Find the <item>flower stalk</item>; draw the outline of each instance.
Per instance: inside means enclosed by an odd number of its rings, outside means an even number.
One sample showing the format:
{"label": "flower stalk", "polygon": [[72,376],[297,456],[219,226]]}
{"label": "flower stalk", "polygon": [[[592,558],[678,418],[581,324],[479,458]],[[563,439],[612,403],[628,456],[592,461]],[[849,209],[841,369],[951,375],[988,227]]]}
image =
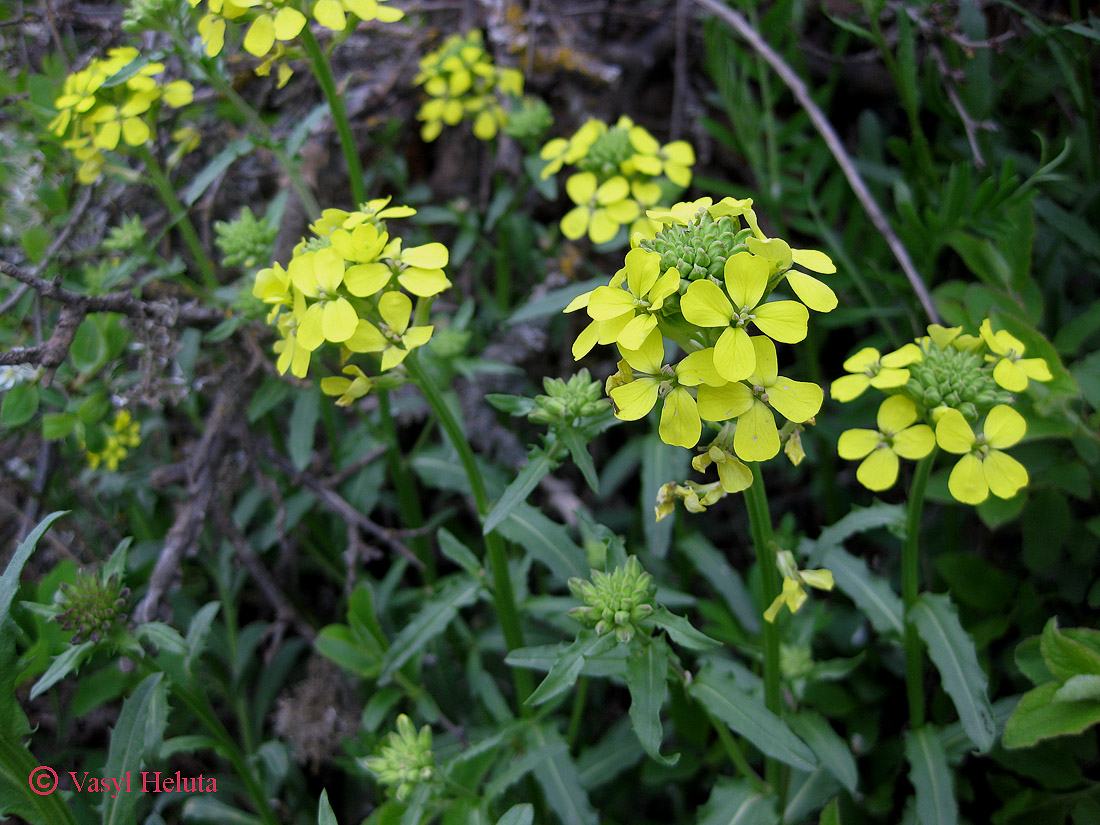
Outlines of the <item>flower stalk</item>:
{"label": "flower stalk", "polygon": [[905,612],[904,639],[906,686],[911,728],[915,730],[924,725],[923,655],[920,637],[910,614],[919,596],[920,582],[920,525],[927,483],[936,454],[934,450],[917,462],[907,504],[906,533],[902,553],[902,593]]}

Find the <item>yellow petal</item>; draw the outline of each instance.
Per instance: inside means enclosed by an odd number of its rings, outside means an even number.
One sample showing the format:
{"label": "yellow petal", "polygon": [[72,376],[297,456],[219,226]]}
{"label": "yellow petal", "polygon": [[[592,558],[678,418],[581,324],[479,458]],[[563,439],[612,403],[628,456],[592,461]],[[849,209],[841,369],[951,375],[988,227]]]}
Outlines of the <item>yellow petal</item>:
{"label": "yellow petal", "polygon": [[595,320],[608,320],[627,313],[634,314],[634,298],[627,292],[621,289],[601,286],[591,292],[588,303],[588,315]]}
{"label": "yellow petal", "polygon": [[625,267],[627,274],[627,285],[630,293],[637,298],[644,298],[656,282],[660,274],[660,254],[640,248],[630,249],[625,256]]}
{"label": "yellow petal", "polygon": [[772,412],[767,406],[759,401],[754,401],[747,412],[738,417],[734,440],[734,447],[738,457],[745,461],[766,461],[779,453],[780,441]]}
{"label": "yellow petal", "polygon": [[986,441],[990,446],[1000,449],[1011,447],[1024,437],[1026,430],[1026,422],[1020,414],[1010,407],[1002,404],[994,407],[989,413],[983,426],[983,431]]}
{"label": "yellow petal", "polygon": [[579,205],[588,205],[597,190],[597,178],[592,172],[582,172],[570,176],[566,182],[566,191],[572,201]]}
{"label": "yellow petal", "polygon": [[806,274],[792,270],[787,272],[786,279],[797,296],[806,306],[818,312],[829,312],[838,305],[838,300],[832,289],[821,281]]}
{"label": "yellow petal", "polygon": [[420,297],[430,297],[439,293],[452,286],[442,269],[425,269],[417,267],[409,267],[398,275],[398,281],[404,289]]}
{"label": "yellow petal", "polygon": [[659,330],[654,330],[645,340],[640,348],[636,350],[621,348],[623,357],[632,368],[647,375],[654,376],[661,374],[664,358],[664,342]]}
{"label": "yellow petal", "polygon": [[714,348],[713,360],[715,368],[719,375],[728,381],[740,381],[749,377],[756,369],[756,351],[753,345],[753,341],[745,330],[739,327],[727,327],[720,336]]}
{"label": "yellow petal", "polygon": [[814,250],[792,250],[792,255],[793,263],[820,274],[832,274],[836,272],[836,266],[828,255],[820,251]]}
{"label": "yellow petal", "polygon": [[887,489],[895,483],[897,476],[899,463],[897,455],[887,447],[881,447],[872,451],[863,461],[857,469],[857,480],[868,489],[876,492]]}
{"label": "yellow petal", "polygon": [[656,403],[658,394],[659,380],[651,377],[645,376],[627,384],[612,389],[610,395],[617,408],[616,415],[619,419],[630,421],[640,419],[647,415]]}
{"label": "yellow petal", "polygon": [[580,205],[576,207],[568,212],[561,220],[560,227],[563,236],[570,240],[576,240],[584,236],[587,231],[590,216],[590,212],[587,206]]}
{"label": "yellow petal", "polygon": [[767,395],[771,406],[792,422],[799,423],[806,421],[816,415],[820,410],[823,400],[823,392],[820,386],[811,382],[795,381],[779,375],[775,382],[767,386]]}
{"label": "yellow petal", "polygon": [[848,372],[853,373],[862,373],[878,364],[880,360],[880,354],[877,349],[870,347],[865,347],[860,350],[843,362],[843,369]]}
{"label": "yellow petal", "polygon": [[691,449],[698,444],[701,434],[701,424],[696,401],[685,387],[676,387],[665,399],[660,421],[659,434],[664,443]]}
{"label": "yellow petal", "polygon": [[407,349],[411,350],[427,343],[430,339],[434,330],[434,326],[430,325],[415,326],[408,329],[402,337],[402,341]]}
{"label": "yellow petal", "polygon": [[640,314],[631,318],[616,338],[617,343],[628,349],[636,349],[640,347],[646,338],[657,325],[657,319],[649,314]]}
{"label": "yellow petal", "polygon": [[276,39],[283,41],[290,40],[299,35],[306,23],[306,17],[299,11],[289,6],[283,6],[276,14],[274,20],[274,30]]}
{"label": "yellow petal", "polygon": [[909,380],[910,374],[909,370],[905,369],[886,368],[884,367],[874,376],[870,378],[870,385],[880,389],[888,389],[902,386]]}
{"label": "yellow petal", "polygon": [[692,282],[681,299],[681,310],[685,318],[689,323],[704,327],[714,327],[727,326],[734,315],[734,308],[719,286],[708,280],[703,279]]}
{"label": "yellow petal", "polygon": [[309,351],[317,349],[325,340],[323,323],[324,313],[324,306],[320,301],[311,305],[300,319],[296,338],[298,345]]}
{"label": "yellow petal", "polygon": [[764,334],[777,341],[785,343],[796,343],[803,340],[807,333],[808,311],[803,304],[793,301],[773,301],[757,307],[754,312],[754,323]]}
{"label": "yellow petal", "polygon": [[737,382],[718,387],[704,385],[699,387],[697,405],[701,416],[704,420],[718,422],[741,416],[752,407],[754,400],[751,389],[742,383]]}
{"label": "yellow petal", "polygon": [[250,26],[243,43],[245,50],[256,57],[263,57],[271,50],[275,40],[275,28],[272,20],[269,15],[261,13]]}
{"label": "yellow petal", "polygon": [[776,347],[770,339],[764,336],[754,336],[751,340],[754,348],[756,365],[751,380],[756,384],[769,388],[778,378],[778,367]]}
{"label": "yellow petal", "polygon": [[816,589],[827,591],[832,590],[835,585],[834,577],[831,571],[824,569],[801,570],[800,575],[804,583]]}
{"label": "yellow petal", "polygon": [[593,321],[580,333],[574,342],[571,349],[572,355],[576,361],[588,354],[597,342],[600,322]]}
{"label": "yellow petal", "polygon": [[734,306],[738,309],[755,307],[761,299],[766,288],[771,268],[769,263],[765,258],[746,252],[739,252],[727,259],[724,268],[724,278],[727,291]]}
{"label": "yellow petal", "polygon": [[915,343],[910,343],[903,346],[897,350],[882,356],[881,363],[884,367],[895,368],[899,368],[906,367],[923,359],[923,354],[920,348]]}
{"label": "yellow petal", "polygon": [[973,455],[969,454],[963,456],[953,469],[949,477],[949,491],[958,501],[969,504],[979,504],[987,498],[989,490],[984,471],[982,461]]}
{"label": "yellow petal", "polygon": [[678,382],[683,385],[694,386],[705,384],[715,387],[724,386],[728,382],[717,371],[714,364],[714,352],[713,347],[689,353],[675,367]]}
{"label": "yellow petal", "polygon": [[357,328],[359,319],[349,301],[342,297],[335,300],[324,302],[322,325],[324,336],[327,340],[337,343],[345,341],[353,335]]}
{"label": "yellow petal", "polygon": [[883,439],[879,432],[867,429],[852,429],[843,432],[838,441],[838,455],[847,460],[858,460],[864,458],[874,450],[879,447]]}
{"label": "yellow petal", "polygon": [[741,492],[751,486],[753,480],[751,470],[743,463],[735,458],[730,457],[718,462],[718,470],[721,487],[727,493],[736,493]]}
{"label": "yellow petal", "polygon": [[1001,498],[1006,499],[1014,497],[1020,489],[1027,485],[1029,478],[1026,469],[1020,462],[1000,450],[992,450],[982,463],[985,479],[992,493]]}
{"label": "yellow petal", "polygon": [[869,378],[862,374],[853,374],[844,376],[833,381],[830,388],[830,394],[833,399],[842,402],[848,402],[862,394],[869,385]]}
{"label": "yellow petal", "polygon": [[916,460],[926,456],[936,447],[936,439],[932,429],[927,425],[922,424],[910,427],[895,434],[892,439],[892,449],[901,457],[910,460]]}
{"label": "yellow petal", "polygon": [[429,269],[441,269],[449,263],[449,251],[443,243],[430,243],[406,249],[400,254],[401,261],[411,266]]}
{"label": "yellow petal", "polygon": [[380,352],[388,346],[388,342],[384,335],[370,322],[360,319],[354,334],[344,342],[344,346],[352,352]]}
{"label": "yellow petal", "polygon": [[351,294],[360,297],[367,297],[375,294],[388,284],[392,275],[392,270],[388,264],[380,263],[368,263],[355,265],[348,268],[344,275],[344,283]]}
{"label": "yellow petal", "polygon": [[608,243],[617,234],[621,224],[617,222],[603,209],[598,209],[592,215],[589,223],[588,234],[594,244]]}
{"label": "yellow petal", "polygon": [[[959,454],[969,453],[975,441],[975,437],[971,428],[961,413],[955,409],[946,409],[936,423],[936,438],[940,447],[949,452]],[[965,500],[956,495],[957,500]]]}
{"label": "yellow petal", "polygon": [[1029,378],[1039,381],[1049,381],[1053,379],[1049,366],[1045,360],[1041,358],[1029,358],[1027,359],[1021,359],[1016,363],[1025,373]]}
{"label": "yellow petal", "polygon": [[996,364],[993,374],[994,379],[1001,387],[1012,392],[1020,392],[1026,389],[1028,382],[1028,376],[1017,364],[1005,356]]}
{"label": "yellow petal", "polygon": [[898,432],[913,424],[917,418],[917,412],[914,402],[904,395],[894,395],[883,401],[879,408],[876,421],[881,432]]}

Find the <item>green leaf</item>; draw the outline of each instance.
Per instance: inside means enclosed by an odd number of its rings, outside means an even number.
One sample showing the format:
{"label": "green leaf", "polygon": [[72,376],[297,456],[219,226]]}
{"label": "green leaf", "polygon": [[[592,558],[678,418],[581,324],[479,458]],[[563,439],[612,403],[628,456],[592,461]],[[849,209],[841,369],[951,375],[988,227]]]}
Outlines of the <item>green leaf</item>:
{"label": "green leaf", "polygon": [[664,736],[660,713],[662,707],[668,696],[668,662],[671,651],[661,637],[648,644],[638,645],[627,660],[627,685],[631,695],[629,714],[635,732],[646,753],[655,760],[665,765],[674,765],[680,758],[679,753],[667,758],[660,754],[660,746]]}
{"label": "green leaf", "polygon": [[45,258],[45,254],[53,238],[53,234],[44,226],[35,225],[24,230],[21,236],[21,244],[29,260],[33,263],[37,264]]}
{"label": "green leaf", "polygon": [[314,639],[314,646],[321,655],[348,671],[359,675],[366,679],[375,679],[381,666],[380,658],[368,651],[348,626],[340,623],[324,627]]}
{"label": "green leaf", "polygon": [[29,699],[33,700],[61,680],[70,673],[78,670],[80,666],[95,646],[95,642],[87,641],[80,644],[68,647],[65,651],[53,658],[50,666],[32,688],[29,694]]}
{"label": "green leaf", "polygon": [[477,599],[481,586],[480,582],[464,577],[452,580],[435,596],[427,600],[424,606],[396,636],[387,651],[378,680],[379,685],[387,684],[395,671],[410,658],[422,650],[427,643],[444,631],[457,615],[460,608],[473,604]]}
{"label": "green leaf", "polygon": [[835,799],[823,809],[818,825],[841,825],[839,809],[839,801]]}
{"label": "green leaf", "polygon": [[539,448],[532,452],[527,463],[505,490],[488,515],[483,525],[483,535],[488,535],[520,504],[524,503],[531,492],[545,476],[549,474],[558,463],[554,449]]}
{"label": "green leaf", "polygon": [[78,372],[85,374],[92,373],[102,365],[107,357],[107,343],[96,315],[88,315],[81,323],[76,331],[70,351],[70,357],[74,366]]}
{"label": "green leaf", "polygon": [[699,573],[716,592],[721,596],[742,626],[748,633],[755,634],[760,630],[760,615],[755,603],[741,576],[718,550],[699,534],[696,533],[677,541],[677,550],[687,556]]}
{"label": "green leaf", "polygon": [[638,741],[628,717],[620,717],[602,739],[595,745],[583,751],[577,761],[582,786],[589,790],[599,787],[613,780],[617,776],[632,767],[643,758],[643,752],[637,747]]}
{"label": "green leaf", "polygon": [[569,451],[574,463],[581,472],[586,482],[593,492],[599,495],[599,481],[592,457],[588,450],[587,444],[578,431],[570,427],[557,429],[558,437]]}
{"label": "green leaf", "polygon": [[1046,665],[1058,680],[1064,681],[1077,674],[1100,674],[1100,653],[1081,643],[1070,638],[1059,630],[1056,618],[1051,618],[1044,628],[1041,639],[1041,651]]}
{"label": "green leaf", "polygon": [[298,394],[289,421],[288,452],[294,466],[298,471],[304,470],[310,462],[314,444],[316,427],[320,413],[320,397],[318,391],[303,391]]}
{"label": "green leaf", "polygon": [[823,529],[816,541],[804,541],[800,549],[811,554],[816,564],[822,561],[824,552],[833,547],[841,548],[845,541],[854,535],[885,527],[892,530],[901,530],[905,522],[905,512],[903,506],[877,502],[867,507],[853,507],[851,511],[833,524]]}
{"label": "green leaf", "polygon": [[6,392],[0,407],[0,427],[13,428],[23,425],[33,417],[37,411],[39,404],[39,391],[37,385],[33,383],[26,383],[16,385]]}
{"label": "green leaf", "polygon": [[525,701],[526,705],[536,706],[551,700],[572,688],[581,672],[587,656],[594,657],[614,647],[617,642],[613,634],[598,635],[591,631],[581,631],[573,643],[562,649],[548,674],[532,694]]}
{"label": "green leaf", "polygon": [[[43,769],[41,760],[35,757],[19,740],[14,730],[0,725],[0,816],[17,815],[36,825],[76,825],[75,817],[60,793],[37,794],[30,789],[31,777],[41,777],[41,788],[48,787],[51,778]],[[14,701],[14,693],[4,695]]]}
{"label": "green leaf", "polygon": [[1070,677],[1058,690],[1052,699],[1056,702],[1072,702],[1100,700],[1100,675],[1088,674],[1081,674]]}
{"label": "green leaf", "polygon": [[267,825],[264,820],[257,816],[215,799],[213,795],[207,794],[196,794],[189,797],[183,805],[182,810],[181,820],[190,823],[207,823],[207,825]]}
{"label": "green leaf", "polygon": [[573,542],[565,528],[549,519],[536,509],[525,504],[518,504],[498,528],[499,533],[522,547],[563,582],[572,577],[587,578],[590,572],[584,551]]}
{"label": "green leaf", "polygon": [[195,663],[202,653],[214,619],[219,611],[221,602],[209,602],[197,611],[190,621],[186,638],[188,649],[184,664],[188,672],[192,672]]}
{"label": "green leaf", "polygon": [[920,825],[955,825],[958,821],[958,809],[952,786],[952,779],[942,744],[934,730],[926,725],[918,730],[907,732],[905,739],[905,752],[910,764],[910,778],[916,793],[917,814]]}
{"label": "green leaf", "polygon": [[496,409],[511,415],[525,417],[537,408],[534,399],[524,396],[497,393],[485,395],[485,400]]}
{"label": "green leaf", "polygon": [[372,650],[376,650],[379,654],[387,648],[387,641],[377,617],[377,611],[375,607],[373,591],[369,582],[363,580],[353,591],[349,599],[348,612],[349,625],[358,637],[369,643],[373,640]]}
{"label": "green leaf", "polygon": [[327,789],[323,789],[319,798],[317,821],[317,825],[338,825],[336,817],[328,798]]}
{"label": "green leaf", "polygon": [[533,299],[519,308],[507,319],[506,324],[510,326],[555,315],[560,314],[573,299],[582,294],[607,283],[607,277],[599,277],[582,282],[574,283]]}
{"label": "green leaf", "polygon": [[450,532],[445,528],[440,528],[437,535],[441,552],[444,556],[467,572],[471,577],[478,579],[484,575],[484,568],[475,554],[471,551]]}
{"label": "green leaf", "polygon": [[656,433],[652,433],[642,439],[642,468],[640,498],[640,509],[646,515],[643,520],[647,549],[658,558],[663,558],[667,555],[676,518],[667,518],[660,522],[652,517],[657,495],[662,485],[671,480],[685,478],[689,468],[689,454],[682,450],[677,450],[664,443]]}
{"label": "green leaf", "polygon": [[[555,748],[551,757],[536,764],[533,769],[536,780],[542,789],[548,803],[564,825],[597,825],[598,818],[580,782],[576,767],[566,748]],[[528,749],[535,750],[553,748],[564,743],[557,731],[548,726],[533,726],[527,736]]]}
{"label": "green leaf", "polygon": [[507,811],[497,821],[496,825],[532,825],[534,818],[534,807],[529,803],[521,803],[514,806]]}
{"label": "green leaf", "polygon": [[62,439],[70,435],[78,420],[77,416],[72,413],[48,413],[43,416],[42,423],[42,435],[45,440],[57,440]]}
{"label": "green leaf", "polygon": [[716,782],[707,801],[700,810],[696,818],[698,825],[776,825],[777,819],[774,796],[762,794],[744,780],[733,780],[723,777]]}
{"label": "green leaf", "polygon": [[880,634],[901,634],[903,629],[903,608],[901,600],[885,580],[872,574],[862,560],[836,546],[825,552],[822,562],[823,566],[833,572],[836,586],[848,596],[864,614]]}
{"label": "green leaf", "polygon": [[792,730],[806,743],[819,759],[821,765],[852,793],[856,792],[858,780],[858,770],[855,759],[847,743],[834,730],[826,718],[813,711],[805,711],[785,719]]}
{"label": "green leaf", "polygon": [[191,182],[182,194],[181,199],[186,206],[192,206],[213,183],[239,158],[249,153],[253,147],[252,141],[244,137],[231,142],[209,161],[206,166],[191,178]]}
{"label": "green leaf", "polygon": [[960,623],[954,606],[948,596],[923,593],[913,607],[911,614],[920,635],[928,647],[930,656],[939,671],[944,688],[953,701],[967,734],[982,753],[987,752],[995,741],[997,731],[987,693],[987,678],[978,661],[973,641]]}
{"label": "green leaf", "polygon": [[674,642],[681,646],[694,650],[706,650],[721,646],[721,643],[715,640],[693,627],[686,618],[671,613],[662,605],[657,608],[649,618],[655,625],[667,631]]}
{"label": "green leaf", "polygon": [[720,675],[705,667],[687,690],[710,713],[725,723],[736,733],[746,738],[764,754],[803,771],[813,771],[817,766],[817,760],[812,751],[797,737],[783,720],[772,712],[758,699],[738,689],[731,678]]}
{"label": "green leaf", "polygon": [[1094,725],[1100,723],[1100,701],[1055,702],[1054,697],[1060,688],[1058,682],[1050,682],[1025,693],[1006,724],[1002,739],[1005,748],[1022,748],[1029,747],[1042,740],[1059,736],[1079,734]]}
{"label": "green leaf", "polygon": [[269,377],[262,382],[250,400],[247,411],[248,422],[254,423],[264,415],[282,403],[290,393],[290,387],[287,382],[275,377]]}
{"label": "green leaf", "polygon": [[1038,685],[1054,680],[1054,676],[1047,667],[1041,653],[1041,638],[1033,635],[1016,646],[1014,657],[1017,667],[1033,684]]}
{"label": "green leaf", "polygon": [[[167,721],[166,685],[162,684],[163,672],[148,675],[124,703],[112,733],[107,761],[102,771],[106,777],[118,777],[130,770],[137,774],[145,764],[145,758],[158,750]],[[103,802],[102,825],[124,825],[134,821],[134,810],[140,797],[133,793],[118,793],[113,799],[108,796]]]}

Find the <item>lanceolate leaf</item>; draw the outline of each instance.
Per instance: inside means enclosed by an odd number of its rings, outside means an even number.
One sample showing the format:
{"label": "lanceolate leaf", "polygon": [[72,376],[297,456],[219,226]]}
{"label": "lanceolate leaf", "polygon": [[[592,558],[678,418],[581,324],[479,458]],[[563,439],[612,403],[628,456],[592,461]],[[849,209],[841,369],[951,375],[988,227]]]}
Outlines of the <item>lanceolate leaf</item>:
{"label": "lanceolate leaf", "polygon": [[[579,780],[578,772],[566,747],[555,748],[554,755],[534,766],[533,772],[550,806],[564,825],[597,825],[598,818]],[[553,728],[546,726],[531,727],[527,740],[528,747],[533,750],[546,749],[565,743]]]}
{"label": "lanceolate leaf", "polygon": [[35,684],[30,691],[29,698],[33,700],[71,673],[78,671],[85,658],[89,655],[95,646],[95,642],[87,641],[80,644],[71,646],[54,658],[49,668]]}
{"label": "lanceolate leaf", "polygon": [[1006,724],[1002,741],[1005,748],[1018,748],[1029,747],[1044,739],[1080,733],[1090,727],[1100,723],[1100,700],[1059,702],[1054,699],[1060,687],[1057,682],[1050,682],[1027,692],[1023,696]]}
{"label": "lanceolate leaf", "polygon": [[825,717],[811,711],[805,711],[795,716],[789,717],[787,721],[795,733],[807,744],[820,760],[822,766],[850,791],[855,793],[858,780],[858,769],[853,754],[845,741],[833,729]]}
{"label": "lanceolate leaf", "polygon": [[822,564],[834,574],[836,586],[853,600],[879,633],[894,633],[900,635],[903,630],[903,608],[901,600],[886,581],[872,574],[862,560],[835,546],[826,552]]}
{"label": "lanceolate leaf", "polygon": [[612,633],[600,636],[590,631],[582,631],[573,643],[563,650],[543,681],[527,700],[526,704],[534,706],[547,702],[568,690],[574,685],[584,665],[586,656],[595,656],[613,647],[617,642]]}
{"label": "lanceolate leaf", "polygon": [[[129,771],[133,777],[138,777],[149,748],[159,746],[167,720],[165,697],[166,687],[161,684],[163,673],[154,673],[145,678],[124,703],[111,737],[108,759],[102,771],[106,777],[121,777]],[[114,798],[105,797],[102,812],[102,825],[122,825],[133,821],[134,809],[139,799],[136,793],[117,793]]]}
{"label": "lanceolate leaf", "polygon": [[906,734],[905,745],[906,755],[910,763],[910,778],[915,790],[919,825],[955,825],[958,821],[958,809],[953,790],[950,771],[947,765],[945,753],[936,733],[930,726]]}
{"label": "lanceolate leaf", "polygon": [[770,711],[761,701],[737,688],[732,679],[718,675],[709,670],[703,670],[688,690],[710,713],[725,723],[736,733],[743,736],[763,753],[786,763],[799,770],[812,771],[817,765],[817,759],[807,745],[794,734],[784,721]]}
{"label": "lanceolate leaf", "polygon": [[317,825],[338,825],[334,812],[328,799],[327,789],[323,789],[319,799]]}
{"label": "lanceolate leaf", "polygon": [[979,664],[972,639],[959,622],[956,611],[948,596],[925,593],[919,598],[912,611],[912,616],[920,635],[928,647],[930,656],[940,673],[944,688],[952,699],[968,736],[983,753],[994,744],[997,731],[987,693],[987,679]]}
{"label": "lanceolate leaf", "polygon": [[534,818],[534,807],[529,803],[522,803],[514,806],[498,819],[496,825],[532,825]]}
{"label": "lanceolate leaf", "polygon": [[777,822],[774,796],[763,794],[755,790],[744,780],[731,780],[723,778],[716,783],[707,802],[700,810],[697,817],[698,825],[773,825]]}
{"label": "lanceolate leaf", "polygon": [[590,572],[584,551],[573,542],[565,528],[548,518],[535,508],[522,503],[517,505],[499,526],[498,533],[519,544],[539,562],[544,565],[563,582],[572,577],[588,578]]}
{"label": "lanceolate leaf", "polygon": [[668,668],[669,648],[662,638],[657,638],[652,643],[640,646],[632,653],[627,663],[627,684],[631,694],[630,717],[639,741],[650,756],[663,764],[674,765],[679,759],[679,753],[669,757],[661,755],[660,750],[663,734],[660,711],[668,695]]}
{"label": "lanceolate leaf", "polygon": [[529,457],[528,462],[513,481],[508,486],[488,515],[483,526],[483,535],[492,532],[512,511],[516,506],[526,501],[527,497],[542,479],[553,470],[557,463],[555,452],[552,448],[535,450]]}
{"label": "lanceolate leaf", "polygon": [[414,655],[422,650],[427,643],[442,632],[456,616],[459,609],[468,606],[476,601],[480,583],[464,576],[460,579],[454,580],[426,603],[422,610],[401,630],[390,646],[386,654],[378,681],[380,685],[386,684],[395,671]]}
{"label": "lanceolate leaf", "polygon": [[558,433],[560,440],[568,449],[575,465],[581,472],[587,484],[595,493],[599,494],[599,482],[594,463],[586,443],[577,430],[571,428],[567,429],[563,428]]}

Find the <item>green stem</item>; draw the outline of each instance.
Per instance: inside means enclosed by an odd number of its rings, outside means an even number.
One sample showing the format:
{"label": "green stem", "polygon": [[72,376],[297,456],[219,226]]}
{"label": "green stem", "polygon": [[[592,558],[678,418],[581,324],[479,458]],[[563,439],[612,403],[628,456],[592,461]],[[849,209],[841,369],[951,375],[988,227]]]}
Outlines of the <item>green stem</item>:
{"label": "green stem", "polygon": [[732,763],[742,775],[750,781],[758,791],[767,793],[769,789],[768,785],[750,765],[737,741],[724,723],[715,719],[711,714],[707,713],[709,720]]}
{"label": "green stem", "polygon": [[[770,604],[780,593],[781,585],[771,519],[763,480],[757,462],[750,462],[753,482],[744,492],[750,526],[750,531],[761,573],[764,604]],[[777,715],[782,715],[783,709],[781,692],[780,669],[779,630],[775,623],[763,622],[765,701],[767,708]],[[778,791],[780,782],[780,763],[769,757],[766,762],[767,783]]]}
{"label": "green stem", "polygon": [[212,293],[219,286],[212,261],[204,249],[197,232],[189,217],[185,208],[178,198],[171,181],[149,149],[143,145],[136,150],[145,164],[145,173],[170,213],[173,223],[179,230],[199,269],[205,287]]}
{"label": "green stem", "polygon": [[236,91],[222,75],[208,66],[206,61],[196,58],[189,45],[176,27],[167,31],[175,43],[177,51],[185,60],[197,66],[208,83],[222,94],[244,117],[253,129],[261,135],[267,148],[271,151],[287,176],[291,185],[311,220],[319,218],[321,214],[320,206],[297,166],[287,154],[269,127],[258,114]]}
{"label": "green stem", "polygon": [[[406,367],[435,413],[440,424],[456,451],[467,476],[479,515],[483,521],[491,508],[483,478],[468,440],[431,375],[420,365],[417,353],[413,352],[405,360]],[[493,583],[494,604],[508,650],[515,650],[524,646],[523,635],[507,562],[503,538],[494,530],[484,536],[487,559]],[[533,690],[532,673],[517,667],[513,672],[520,707]]]}
{"label": "green stem", "polygon": [[337,89],[335,80],[330,65],[308,24],[302,31],[299,37],[310,63],[312,71],[329,105],[335,126],[337,130],[347,166],[354,201],[356,206],[367,201],[362,169],[356,145],[343,101]]}
{"label": "green stem", "polygon": [[583,718],[588,689],[588,678],[582,675],[578,680],[576,688],[574,692],[569,723],[567,729],[566,741],[571,752],[575,752],[577,740]]}
{"label": "green stem", "polygon": [[907,503],[906,534],[902,552],[901,582],[905,614],[904,643],[906,674],[906,685],[911,729],[921,728],[925,720],[923,681],[923,657],[922,644],[915,625],[910,619],[910,613],[919,596],[920,584],[920,525],[927,483],[936,453],[936,449],[917,463]]}

